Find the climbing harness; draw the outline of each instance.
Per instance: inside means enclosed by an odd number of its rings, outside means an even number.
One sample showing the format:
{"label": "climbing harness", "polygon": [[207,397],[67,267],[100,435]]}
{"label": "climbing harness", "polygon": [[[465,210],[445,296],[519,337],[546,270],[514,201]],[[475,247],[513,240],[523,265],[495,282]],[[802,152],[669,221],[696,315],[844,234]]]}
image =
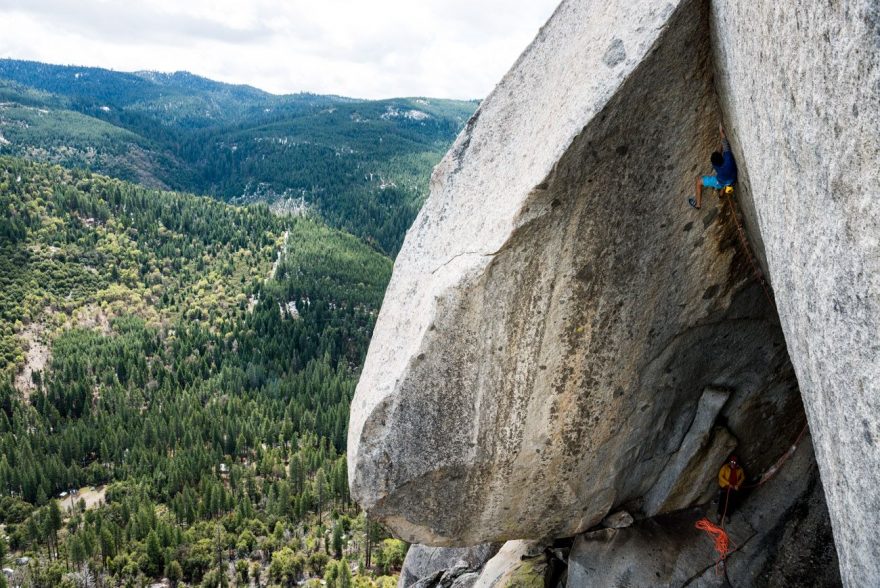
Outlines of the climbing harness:
{"label": "climbing harness", "polygon": [[[734,190],[733,186],[725,186],[720,192],[721,200],[727,202],[731,216],[735,223],[741,246],[746,255],[753,270],[755,278],[760,284],[769,303],[775,308],[775,302],[766,281],[762,270],[753,255],[749,243],[742,225],[736,212],[736,208],[733,201]],[[730,196],[724,199],[723,196]]]}

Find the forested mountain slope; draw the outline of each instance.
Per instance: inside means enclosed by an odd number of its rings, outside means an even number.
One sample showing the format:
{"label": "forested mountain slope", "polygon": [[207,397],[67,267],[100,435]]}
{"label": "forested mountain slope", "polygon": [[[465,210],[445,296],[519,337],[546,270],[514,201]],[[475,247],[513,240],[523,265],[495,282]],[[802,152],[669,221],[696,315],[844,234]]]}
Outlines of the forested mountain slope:
{"label": "forested mountain slope", "polygon": [[[15,572],[36,587],[73,583],[72,573],[111,585],[142,585],[149,577],[219,585],[227,574],[245,582],[256,574],[284,586],[307,577],[346,575],[349,561],[364,560],[362,585],[401,562],[404,546],[389,539],[369,554],[369,545],[381,538],[379,530],[367,524],[349,499],[343,450],[350,401],[392,263],[358,239],[310,219],[275,216],[266,205],[232,206],[208,198],[152,190],[84,171],[0,157],[0,510],[0,564],[6,549],[36,558]],[[61,492],[83,488],[84,499],[54,500]]]}
{"label": "forested mountain slope", "polygon": [[93,68],[58,66],[14,60],[0,60],[0,152],[73,167],[83,167],[152,187],[177,189],[239,201],[300,200],[313,205],[329,223],[365,238],[387,254],[395,254],[426,193],[429,173],[476,107],[476,102],[407,98],[372,101],[308,94],[277,96],[249,87],[218,83],[183,72],[168,74],[152,72],[125,73]]}

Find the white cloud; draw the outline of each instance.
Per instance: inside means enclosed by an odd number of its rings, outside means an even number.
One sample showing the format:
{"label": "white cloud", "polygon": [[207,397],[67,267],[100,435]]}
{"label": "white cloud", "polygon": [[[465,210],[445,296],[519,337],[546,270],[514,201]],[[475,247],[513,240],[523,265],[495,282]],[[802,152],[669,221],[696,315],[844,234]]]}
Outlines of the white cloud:
{"label": "white cloud", "polygon": [[277,93],[306,91],[372,98],[420,95],[456,98],[484,97],[490,91],[547,19],[559,0],[378,0],[370,2],[351,0],[153,0],[149,2],[130,0],[0,0],[0,57],[113,68],[126,71],[146,69],[165,71],[187,70],[217,80],[248,84]]}

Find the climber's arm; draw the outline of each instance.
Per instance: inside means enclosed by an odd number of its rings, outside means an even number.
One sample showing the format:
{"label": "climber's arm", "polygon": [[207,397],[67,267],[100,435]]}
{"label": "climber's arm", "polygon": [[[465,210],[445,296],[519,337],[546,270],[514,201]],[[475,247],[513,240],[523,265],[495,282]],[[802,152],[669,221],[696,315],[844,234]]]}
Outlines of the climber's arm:
{"label": "climber's arm", "polygon": [[728,487],[730,483],[729,479],[730,477],[730,467],[726,464],[719,470],[718,479],[719,486],[723,489]]}
{"label": "climber's arm", "polygon": [[734,490],[739,490],[746,479],[746,472],[742,467],[738,467],[737,470],[736,484],[734,486]]}

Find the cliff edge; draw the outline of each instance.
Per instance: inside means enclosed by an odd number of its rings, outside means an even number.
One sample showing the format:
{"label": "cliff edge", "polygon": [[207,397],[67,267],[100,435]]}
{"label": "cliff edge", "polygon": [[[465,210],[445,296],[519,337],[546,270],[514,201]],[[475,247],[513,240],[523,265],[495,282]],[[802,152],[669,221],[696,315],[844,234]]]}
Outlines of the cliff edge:
{"label": "cliff edge", "polygon": [[[626,507],[646,519],[703,504],[712,496],[718,464],[734,448],[755,474],[769,470],[804,428],[800,383],[827,493],[845,583],[880,578],[877,547],[854,531],[878,522],[877,503],[880,355],[871,335],[880,332],[880,208],[877,204],[877,9],[864,2],[826,8],[794,4],[566,0],[479,109],[433,174],[430,197],[404,240],[383,305],[351,411],[348,446],[350,486],[355,500],[405,540],[439,546],[457,546],[520,539],[547,541],[592,530],[613,509]],[[684,201],[717,141],[717,124],[726,120],[742,170],[736,201],[710,197],[701,212],[690,210]],[[776,298],[754,281],[761,272],[769,276]],[[736,228],[741,223],[751,237],[749,245]],[[820,500],[810,508],[827,518]]]}

